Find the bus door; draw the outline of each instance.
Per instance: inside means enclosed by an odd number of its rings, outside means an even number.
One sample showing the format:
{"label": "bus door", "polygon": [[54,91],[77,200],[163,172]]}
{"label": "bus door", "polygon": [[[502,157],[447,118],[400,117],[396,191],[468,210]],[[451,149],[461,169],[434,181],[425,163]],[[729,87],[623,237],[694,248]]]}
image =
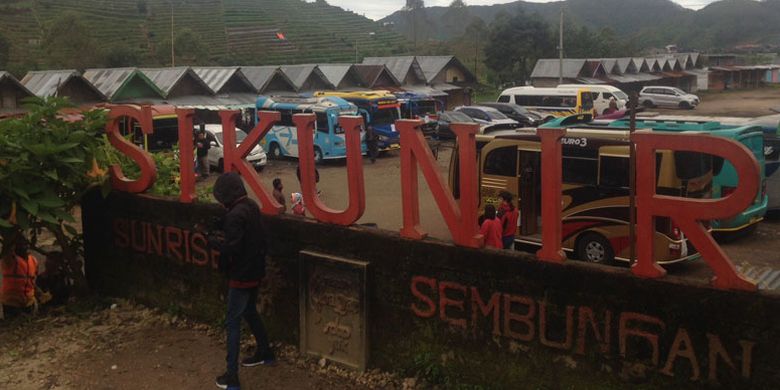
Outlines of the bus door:
{"label": "bus door", "polygon": [[518,195],[519,193],[520,229],[521,236],[533,236],[541,233],[541,155],[539,151],[533,150],[523,150],[522,148],[519,152],[519,166],[518,173],[519,181]]}

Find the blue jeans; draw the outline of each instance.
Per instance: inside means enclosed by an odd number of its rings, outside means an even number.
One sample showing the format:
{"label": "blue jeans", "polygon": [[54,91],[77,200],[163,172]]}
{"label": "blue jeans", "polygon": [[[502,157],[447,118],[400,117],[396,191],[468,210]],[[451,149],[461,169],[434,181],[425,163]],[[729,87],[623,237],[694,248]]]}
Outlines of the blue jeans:
{"label": "blue jeans", "polygon": [[514,249],[514,245],[515,237],[514,235],[510,235],[508,236],[503,236],[502,238],[503,248],[506,249]]}
{"label": "blue jeans", "polygon": [[256,305],[258,288],[241,289],[233,288],[229,288],[227,300],[227,313],[226,317],[227,339],[227,372],[230,374],[238,374],[238,362],[240,349],[241,325],[242,316],[248,324],[250,329],[256,340],[257,346],[256,354],[263,357],[272,358],[273,354],[270,348],[267,335],[261,319],[256,309]]}

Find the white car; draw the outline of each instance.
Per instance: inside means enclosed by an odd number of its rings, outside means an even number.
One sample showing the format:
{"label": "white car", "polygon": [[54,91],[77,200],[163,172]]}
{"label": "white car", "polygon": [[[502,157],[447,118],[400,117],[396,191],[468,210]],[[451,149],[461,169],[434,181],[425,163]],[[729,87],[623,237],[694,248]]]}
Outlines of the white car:
{"label": "white car", "polygon": [[[222,128],[222,124],[206,124],[205,129],[211,136],[212,140],[208,155],[209,165],[216,167],[219,171],[223,171],[223,158],[224,154],[223,143],[224,145]],[[267,163],[267,156],[264,150],[259,145],[255,145],[245,159],[258,170],[262,170]],[[247,133],[239,129],[236,129],[236,143],[237,147],[247,136]]]}
{"label": "white car", "polygon": [[494,130],[505,129],[512,129],[520,127],[519,122],[511,119],[493,107],[481,106],[461,106],[454,109],[454,111],[460,112],[470,117],[480,125],[480,133],[486,133]]}
{"label": "white car", "polygon": [[639,102],[644,106],[650,108],[658,106],[677,107],[683,109],[693,109],[699,104],[700,100],[698,96],[686,92],[678,88],[665,86],[646,86],[641,91],[639,95]]}

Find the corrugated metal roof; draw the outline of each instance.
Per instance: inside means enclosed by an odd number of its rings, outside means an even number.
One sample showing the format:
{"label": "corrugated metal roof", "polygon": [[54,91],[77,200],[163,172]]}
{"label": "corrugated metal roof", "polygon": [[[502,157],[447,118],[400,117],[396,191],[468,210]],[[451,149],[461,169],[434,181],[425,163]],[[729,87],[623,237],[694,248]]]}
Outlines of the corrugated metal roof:
{"label": "corrugated metal roof", "polygon": [[615,81],[619,83],[630,83],[642,81],[639,78],[635,77],[637,75],[633,74],[628,74],[620,75],[610,74],[612,75],[608,75],[608,78]]}
{"label": "corrugated metal roof", "polygon": [[294,84],[280,71],[279,66],[247,66],[241,68],[243,73],[254,87],[258,91],[263,91],[265,87],[275,74],[280,73],[294,88]]}
{"label": "corrugated metal roof", "polygon": [[446,67],[455,56],[416,56],[416,59],[421,68],[426,79],[426,82],[431,83],[436,76]]}
{"label": "corrugated metal roof", "polygon": [[312,75],[321,79],[323,83],[334,89],[335,88],[316,65],[306,64],[304,65],[284,65],[280,67],[281,71],[290,79],[298,90],[300,90]]}
{"label": "corrugated metal roof", "polygon": [[616,72],[620,72],[620,70],[618,66],[617,65],[617,60],[613,58],[602,58],[598,60],[601,62],[602,66],[607,74],[613,73]]}
{"label": "corrugated metal roof", "polygon": [[635,74],[631,75],[639,81],[653,81],[662,79],[662,77],[661,77],[647,73],[642,72]]}
{"label": "corrugated metal roof", "polygon": [[[365,57],[362,64],[373,65],[385,65],[394,77],[402,82],[405,80],[409,72],[414,70],[414,65],[419,66],[414,56],[399,56],[395,57]],[[422,72],[419,75],[421,80],[425,82],[425,76]]]}
{"label": "corrugated metal roof", "polygon": [[636,57],[632,59],[637,69],[637,72],[641,72],[643,71],[642,67],[648,67],[649,69],[649,63],[648,65],[646,58]]}
{"label": "corrugated metal roof", "polygon": [[27,73],[21,82],[31,91],[37,96],[42,97],[48,97],[57,96],[58,92],[58,89],[73,77],[80,77],[79,73],[74,69],[68,70],[58,70],[36,71],[31,71]]}
{"label": "corrugated metal roof", "polygon": [[360,76],[369,88],[372,88],[380,77],[385,73],[396,86],[400,86],[401,82],[390,72],[384,64],[376,65],[360,64],[356,64],[354,67]]}
{"label": "corrugated metal roof", "polygon": [[[533,71],[532,70],[531,78],[557,78],[560,74],[560,64],[559,59],[539,59],[536,64]],[[563,78],[577,78],[580,74],[586,62],[586,59],[563,59]]]}
{"label": "corrugated metal roof", "polygon": [[0,71],[0,82],[7,80],[16,86],[31,98],[36,95],[31,91],[14,77],[11,73],[4,71]]}
{"label": "corrugated metal roof", "polygon": [[216,93],[220,93],[224,86],[233,78],[237,78],[251,87],[256,90],[246,77],[241,71],[239,67],[192,67],[192,69],[197,75],[210,89]]}
{"label": "corrugated metal roof", "polygon": [[604,84],[607,83],[603,80],[595,78],[582,77],[575,79],[579,82],[583,84]]}
{"label": "corrugated metal roof", "polygon": [[[341,84],[350,72],[355,72],[351,64],[318,64],[317,66],[327,79],[330,83],[337,87]],[[360,79],[359,74],[353,73],[356,78]]]}
{"label": "corrugated metal roof", "polygon": [[140,77],[153,90],[162,98],[165,94],[145,75],[136,68],[97,68],[95,69],[89,69],[84,72],[83,76],[105,96],[111,101],[115,96],[129,80],[135,77]]}
{"label": "corrugated metal roof", "polygon": [[426,95],[433,97],[445,97],[449,95],[444,91],[433,88],[429,86],[421,85],[402,85],[402,90],[415,93]]}
{"label": "corrugated metal roof", "polygon": [[616,61],[617,66],[620,74],[622,74],[630,71],[631,65],[637,66],[633,63],[633,59],[628,57],[623,57],[625,58],[617,58]]}
{"label": "corrugated metal roof", "polygon": [[183,79],[188,76],[192,77],[197,83],[201,85],[206,92],[210,94],[214,94],[214,91],[189,67],[175,67],[173,68],[142,68],[141,70],[159,89],[163,91],[166,97],[179,83]]}

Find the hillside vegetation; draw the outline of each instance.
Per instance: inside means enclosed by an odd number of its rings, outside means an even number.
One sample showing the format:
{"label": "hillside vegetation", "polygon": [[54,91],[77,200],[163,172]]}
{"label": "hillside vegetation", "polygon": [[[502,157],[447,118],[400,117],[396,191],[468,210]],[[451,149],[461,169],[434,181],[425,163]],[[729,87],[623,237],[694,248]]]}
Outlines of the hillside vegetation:
{"label": "hillside vegetation", "polygon": [[0,0],[0,33],[10,44],[6,64],[0,53],[0,68],[15,70],[88,66],[170,65],[171,24],[173,24],[176,65],[243,64],[267,64],[354,61],[356,45],[360,57],[403,53],[408,49],[407,40],[392,30],[364,17],[320,1],[309,3],[299,0]]}
{"label": "hillside vegetation", "polygon": [[609,28],[624,37],[629,38],[640,48],[662,47],[673,42],[685,48],[704,51],[731,48],[737,45],[754,44],[780,46],[780,0],[724,0],[713,3],[697,11],[687,9],[669,0],[567,0],[562,2],[534,3],[519,1],[488,6],[444,7],[429,7],[413,10],[400,10],[381,20],[409,38],[421,42],[432,39],[445,41],[459,38],[465,26],[478,21],[489,24],[501,13],[513,14],[520,10],[530,15],[538,15],[551,24],[557,23],[561,7],[565,8],[567,21],[593,29]]}

